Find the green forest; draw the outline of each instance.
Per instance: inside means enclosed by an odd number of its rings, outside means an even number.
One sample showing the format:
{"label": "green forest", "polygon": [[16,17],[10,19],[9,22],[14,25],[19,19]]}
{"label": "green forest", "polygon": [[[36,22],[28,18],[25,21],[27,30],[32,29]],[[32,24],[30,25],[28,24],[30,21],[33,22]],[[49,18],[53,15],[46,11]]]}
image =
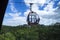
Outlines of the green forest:
{"label": "green forest", "polygon": [[60,23],[54,23],[56,24],[46,25],[38,25],[40,24],[36,25],[33,25],[29,26],[25,24],[25,25],[14,26],[10,26],[2,25],[2,27],[0,31],[0,40],[60,40]]}

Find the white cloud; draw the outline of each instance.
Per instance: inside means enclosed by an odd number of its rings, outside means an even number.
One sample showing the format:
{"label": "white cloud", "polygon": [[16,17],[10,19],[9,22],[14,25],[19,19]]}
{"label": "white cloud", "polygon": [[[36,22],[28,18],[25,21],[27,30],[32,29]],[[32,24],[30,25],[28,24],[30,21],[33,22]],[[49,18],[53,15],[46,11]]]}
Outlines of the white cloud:
{"label": "white cloud", "polygon": [[49,19],[41,17],[39,18],[41,19],[39,23],[41,24],[48,25],[55,23],[56,23],[56,20],[54,19]]}
{"label": "white cloud", "polygon": [[6,25],[16,26],[19,25],[27,24],[26,19],[26,17],[19,16],[19,13],[14,13],[16,14],[10,13],[9,14],[11,17],[12,15],[12,18],[4,19],[3,24]]}
{"label": "white cloud", "polygon": [[48,4],[44,9],[44,10],[49,11],[53,11],[53,4],[55,3],[52,2],[48,3]]}
{"label": "white cloud", "polygon": [[34,3],[37,4],[35,3],[43,5],[46,1],[47,0],[24,0],[25,3],[27,3],[25,4],[29,6],[29,3]]}
{"label": "white cloud", "polygon": [[60,5],[60,2],[57,4]]}
{"label": "white cloud", "polygon": [[13,17],[17,17],[22,14],[19,12],[16,13],[10,13],[8,14]]}
{"label": "white cloud", "polygon": [[24,16],[26,16],[27,17],[30,11],[29,8],[25,13],[24,11]]}
{"label": "white cloud", "polygon": [[10,4],[10,8],[12,12],[18,12],[18,10],[16,10],[15,6],[14,8],[14,3],[8,3]]}

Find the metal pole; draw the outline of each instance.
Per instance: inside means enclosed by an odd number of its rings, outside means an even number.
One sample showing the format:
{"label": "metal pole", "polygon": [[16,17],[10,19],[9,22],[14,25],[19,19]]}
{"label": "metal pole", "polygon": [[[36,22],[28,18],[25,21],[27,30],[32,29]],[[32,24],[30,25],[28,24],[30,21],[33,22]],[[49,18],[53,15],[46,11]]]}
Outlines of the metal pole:
{"label": "metal pole", "polygon": [[30,3],[30,10],[32,13],[32,7],[33,3]]}

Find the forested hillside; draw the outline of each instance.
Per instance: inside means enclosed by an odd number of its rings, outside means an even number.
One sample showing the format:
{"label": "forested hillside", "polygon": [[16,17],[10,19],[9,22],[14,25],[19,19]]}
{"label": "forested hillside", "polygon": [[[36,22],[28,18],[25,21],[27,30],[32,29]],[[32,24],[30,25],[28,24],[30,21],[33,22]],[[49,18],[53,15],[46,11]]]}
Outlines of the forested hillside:
{"label": "forested hillside", "polygon": [[3,24],[2,29],[0,33],[0,40],[60,40],[60,24],[59,23],[55,23],[57,24],[47,26],[45,25],[35,25],[31,26],[25,25],[12,27],[14,26],[10,27],[12,26],[4,26]]}

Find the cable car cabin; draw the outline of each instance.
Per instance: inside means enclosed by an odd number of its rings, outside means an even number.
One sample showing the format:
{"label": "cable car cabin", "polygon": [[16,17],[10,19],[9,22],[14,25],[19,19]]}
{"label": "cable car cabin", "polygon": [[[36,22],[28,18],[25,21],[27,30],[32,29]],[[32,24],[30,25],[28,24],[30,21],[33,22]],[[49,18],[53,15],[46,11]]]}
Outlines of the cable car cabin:
{"label": "cable car cabin", "polygon": [[37,13],[32,11],[31,13],[30,11],[27,17],[28,26],[29,25],[35,25],[39,23],[40,19]]}

